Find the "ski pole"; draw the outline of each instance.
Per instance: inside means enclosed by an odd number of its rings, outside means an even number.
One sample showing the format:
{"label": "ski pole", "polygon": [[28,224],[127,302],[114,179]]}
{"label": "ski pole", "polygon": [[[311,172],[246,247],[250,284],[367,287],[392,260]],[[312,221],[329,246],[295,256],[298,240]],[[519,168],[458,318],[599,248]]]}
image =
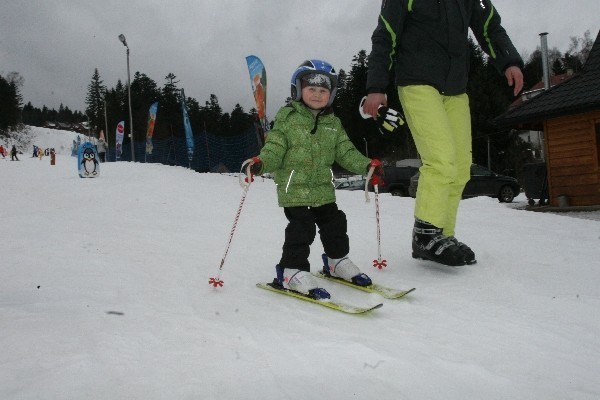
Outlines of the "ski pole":
{"label": "ski pole", "polygon": [[[239,183],[244,189],[238,209],[236,213],[233,225],[230,233],[228,242],[216,276],[209,279],[209,284],[216,288],[217,287],[222,287],[224,283],[220,278],[230,246],[232,242],[233,236],[237,225],[248,190],[253,180],[250,168],[254,162],[250,159],[245,161],[242,165],[239,177]],[[246,166],[246,175],[243,174],[244,166]],[[246,178],[242,179],[243,175]]]}
{"label": "ski pole", "polygon": [[[376,221],[376,230],[378,250],[378,258],[373,261],[373,266],[376,268],[382,269],[387,266],[387,260],[382,259],[381,252],[381,246],[380,223],[379,198],[378,184],[375,184],[374,187],[375,199]],[[368,192],[368,185],[374,172],[375,167],[372,166],[370,169],[366,179],[365,187],[365,191],[366,203],[370,202],[370,198]]]}

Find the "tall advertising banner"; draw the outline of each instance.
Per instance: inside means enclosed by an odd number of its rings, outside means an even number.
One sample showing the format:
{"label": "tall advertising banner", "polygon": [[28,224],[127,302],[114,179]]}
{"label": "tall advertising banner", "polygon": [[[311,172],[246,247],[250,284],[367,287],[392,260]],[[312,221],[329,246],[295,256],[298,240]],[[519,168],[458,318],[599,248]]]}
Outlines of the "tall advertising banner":
{"label": "tall advertising banner", "polygon": [[124,137],[125,122],[123,121],[122,121],[118,123],[116,130],[116,160],[119,160],[121,156],[122,152],[122,145]]}
{"label": "tall advertising banner", "polygon": [[149,115],[147,127],[146,146],[146,154],[152,154],[153,148],[152,139],[153,133],[156,117],[158,106],[158,101],[151,104],[149,111]]}
{"label": "tall advertising banner", "polygon": [[181,100],[183,119],[184,126],[186,139],[188,159],[190,168],[191,168],[191,162],[193,157],[194,149],[194,142],[192,130],[190,121],[188,115],[185,100],[184,90],[182,88],[181,93]]}
{"label": "tall advertising banner", "polygon": [[262,129],[262,138],[259,137],[261,146],[264,142],[264,133],[269,129],[266,115],[267,83],[267,79],[265,67],[260,59],[254,55],[246,56],[246,60],[249,72],[253,94],[257,108],[258,116]]}

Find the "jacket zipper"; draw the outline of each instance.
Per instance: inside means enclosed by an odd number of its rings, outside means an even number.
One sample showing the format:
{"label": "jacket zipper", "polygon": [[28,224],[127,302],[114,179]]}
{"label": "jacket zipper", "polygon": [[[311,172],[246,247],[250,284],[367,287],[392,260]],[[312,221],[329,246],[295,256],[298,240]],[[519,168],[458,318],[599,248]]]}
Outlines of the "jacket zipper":
{"label": "jacket zipper", "polygon": [[318,126],[319,118],[324,111],[326,109],[321,109],[317,114],[315,118],[315,121],[314,126],[310,133],[313,135],[315,134]]}

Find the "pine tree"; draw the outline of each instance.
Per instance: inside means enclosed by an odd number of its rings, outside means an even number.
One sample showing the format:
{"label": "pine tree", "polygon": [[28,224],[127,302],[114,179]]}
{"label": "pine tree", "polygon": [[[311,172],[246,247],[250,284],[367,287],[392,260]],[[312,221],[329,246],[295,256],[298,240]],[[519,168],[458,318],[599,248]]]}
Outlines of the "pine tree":
{"label": "pine tree", "polygon": [[249,129],[252,125],[252,117],[244,112],[244,109],[239,105],[241,104],[236,104],[234,108],[231,113],[230,123],[231,133],[233,135],[237,135],[241,134]]}
{"label": "pine tree", "polygon": [[166,82],[162,88],[162,92],[160,108],[160,117],[157,117],[155,128],[155,137],[160,137],[183,136],[183,129],[182,114],[180,100],[180,95],[181,91],[177,86],[176,76],[172,73],[169,73],[165,78]]}
{"label": "pine tree", "polygon": [[142,140],[142,137],[145,137],[147,131],[148,113],[150,105],[156,101],[160,101],[161,93],[156,82],[144,74],[137,71],[131,84],[131,92],[133,119],[134,128],[133,130],[137,140]]}
{"label": "pine tree", "polygon": [[0,134],[17,125],[21,119],[21,97],[19,88],[23,81],[18,73],[11,73],[7,75],[7,80],[0,75]]}
{"label": "pine tree", "polygon": [[127,93],[126,88],[119,79],[115,87],[109,90],[108,89],[105,95],[107,121],[105,124],[104,120],[100,126],[104,127],[107,123],[108,127],[106,130],[105,135],[109,148],[115,144],[115,133],[117,125],[120,121],[127,121],[126,128],[129,125],[128,120]]}
{"label": "pine tree", "polygon": [[[221,125],[223,112],[221,107],[219,104],[217,96],[214,94],[210,94],[210,100],[205,102],[205,106],[201,110],[205,118],[206,124],[206,129],[210,132],[220,134],[224,132],[223,126]],[[229,128],[226,126],[225,131]]]}
{"label": "pine tree", "polygon": [[[97,68],[94,71],[91,82],[88,86],[88,91],[85,102],[86,106],[86,115],[88,116],[93,134],[96,135],[104,124],[104,103],[106,90]],[[59,114],[60,116],[60,109]]]}

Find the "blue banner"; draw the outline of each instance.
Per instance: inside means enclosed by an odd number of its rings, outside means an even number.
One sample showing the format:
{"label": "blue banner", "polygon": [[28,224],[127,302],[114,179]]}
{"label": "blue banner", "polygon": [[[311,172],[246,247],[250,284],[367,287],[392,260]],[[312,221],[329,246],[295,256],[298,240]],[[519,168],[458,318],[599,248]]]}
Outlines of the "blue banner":
{"label": "blue banner", "polygon": [[182,88],[181,93],[181,101],[183,117],[183,121],[185,130],[187,148],[188,158],[190,165],[192,160],[194,152],[194,142],[191,124],[188,115],[186,107],[185,100],[184,90]]}

